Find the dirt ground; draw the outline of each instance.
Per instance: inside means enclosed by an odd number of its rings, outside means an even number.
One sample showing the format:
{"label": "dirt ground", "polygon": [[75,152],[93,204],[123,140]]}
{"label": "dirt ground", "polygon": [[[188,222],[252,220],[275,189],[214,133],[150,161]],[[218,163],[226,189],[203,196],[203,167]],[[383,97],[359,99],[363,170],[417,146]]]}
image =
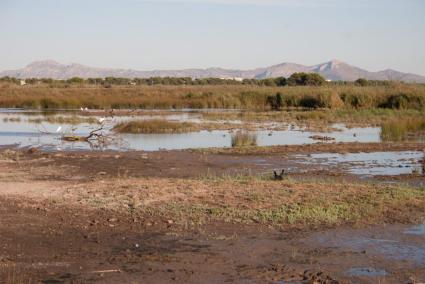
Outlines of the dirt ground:
{"label": "dirt ground", "polygon": [[[69,152],[47,153],[35,150],[0,149],[0,283],[408,283],[425,282],[425,255],[420,254],[417,262],[395,259],[373,250],[331,245],[328,241],[320,242],[318,237],[330,234],[337,235],[347,229],[371,230],[372,235],[379,239],[379,233],[385,224],[420,222],[425,217],[423,204],[414,197],[410,202],[379,214],[374,218],[353,223],[346,223],[282,226],[258,222],[228,222],[223,219],[194,224],[176,220],[176,215],[158,215],[148,209],[157,206],[168,206],[177,200],[210,204],[228,202],[243,208],[247,206],[272,206],[273,201],[263,200],[263,196],[251,194],[249,200],[238,191],[244,188],[260,190],[277,198],[310,200],[309,189],[298,185],[297,180],[310,180],[309,187],[320,179],[353,184],[348,194],[356,194],[371,187],[362,184],[359,178],[341,173],[310,170],[308,174],[292,174],[288,177],[296,181],[283,183],[292,195],[281,197],[275,192],[282,184],[272,184],[268,181],[250,181],[238,186],[228,182],[223,186],[213,177],[230,175],[268,173],[275,165],[284,168],[291,167],[290,154],[334,151],[423,150],[424,144],[354,144],[322,145],[273,148],[268,154],[264,149],[249,153],[220,153],[196,151],[128,152]],[[386,275],[367,276],[351,274],[346,271],[358,267],[372,267],[385,269]],[[324,198],[338,198],[339,187],[325,182],[319,186],[324,190],[316,192]],[[407,240],[411,246],[425,243],[425,239],[408,235]],[[403,182],[424,177],[406,177],[397,178]],[[254,162],[258,159],[266,159],[268,166]],[[140,213],[134,211],[135,206],[148,208]],[[192,199],[186,200],[192,190],[195,194]],[[235,194],[225,194],[233,187]],[[176,194],[174,188],[182,188]],[[380,178],[372,182],[380,183]]]}

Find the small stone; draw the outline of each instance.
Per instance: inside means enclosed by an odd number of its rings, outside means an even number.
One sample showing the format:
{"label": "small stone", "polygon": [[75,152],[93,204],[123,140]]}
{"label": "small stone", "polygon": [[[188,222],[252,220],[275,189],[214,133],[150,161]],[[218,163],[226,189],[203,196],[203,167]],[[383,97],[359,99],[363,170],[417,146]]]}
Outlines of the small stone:
{"label": "small stone", "polygon": [[34,147],[32,147],[28,149],[27,152],[29,154],[33,154],[39,151],[39,149]]}

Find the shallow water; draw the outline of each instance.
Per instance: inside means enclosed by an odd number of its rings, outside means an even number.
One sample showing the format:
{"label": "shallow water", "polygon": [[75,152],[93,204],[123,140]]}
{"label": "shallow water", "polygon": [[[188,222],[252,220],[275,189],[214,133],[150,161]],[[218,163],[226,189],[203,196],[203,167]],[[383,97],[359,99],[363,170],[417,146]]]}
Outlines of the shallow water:
{"label": "shallow water", "polygon": [[425,236],[425,224],[421,224],[421,225],[414,226],[407,229],[403,232],[406,234],[414,235]]}
{"label": "shallow water", "polygon": [[322,247],[336,247],[341,250],[352,250],[360,252],[365,252],[370,256],[379,256],[390,260],[401,261],[405,261],[414,266],[425,266],[425,234],[423,230],[423,225],[417,226],[387,225],[381,227],[377,227],[366,229],[337,229],[315,234],[306,241],[313,245],[318,245]]}
{"label": "shallow water", "polygon": [[347,271],[346,274],[350,276],[364,276],[371,277],[380,276],[384,276],[388,274],[385,270],[381,269],[377,269],[370,267],[354,267],[356,268],[352,268]]}
{"label": "shallow water", "polygon": [[[45,113],[30,111],[7,109],[0,109],[0,145],[16,145],[20,147],[35,146],[50,150],[82,150],[93,149],[90,144],[83,142],[66,142],[59,140],[63,132],[83,136],[97,128],[98,124],[82,123],[75,125],[45,122],[39,123],[30,123],[28,119],[45,119]],[[114,143],[101,149],[122,150],[137,150],[154,151],[162,149],[172,150],[177,149],[223,147],[231,147],[231,131],[216,130],[218,131],[205,131],[177,134],[124,134],[114,135],[120,143]],[[259,146],[312,144],[319,142],[309,137],[315,135],[321,135],[335,138],[335,142],[380,142],[380,129],[372,127],[347,129],[342,125],[333,125],[340,130],[326,133],[304,131],[296,127],[289,127],[285,130],[276,131],[260,130],[256,131],[257,137],[257,142]],[[105,130],[105,134],[111,134],[110,129],[118,122],[134,119],[154,119],[159,118],[174,121],[185,121],[197,123],[207,121],[202,119],[202,115],[198,112],[177,112],[169,114],[157,114],[153,111],[147,111],[145,115],[108,118],[108,126]],[[65,117],[73,116],[84,118],[84,116],[79,116],[74,112],[67,111],[65,112],[53,112],[49,114]],[[226,121],[238,125],[242,121]]]}
{"label": "shallow water", "polygon": [[392,152],[382,152],[360,153],[348,153],[344,154],[338,153],[319,153],[307,155],[298,155],[298,157],[302,159],[301,163],[313,165],[316,164],[325,167],[338,167],[339,170],[342,170],[353,174],[367,176],[390,175],[413,174],[411,173],[423,174],[423,168],[421,162],[424,157],[424,153],[417,151],[394,151]]}

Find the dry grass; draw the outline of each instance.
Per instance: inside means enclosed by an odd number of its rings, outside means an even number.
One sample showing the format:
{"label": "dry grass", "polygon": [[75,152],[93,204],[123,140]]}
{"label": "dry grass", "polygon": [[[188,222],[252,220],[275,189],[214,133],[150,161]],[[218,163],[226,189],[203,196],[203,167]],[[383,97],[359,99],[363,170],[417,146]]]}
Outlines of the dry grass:
{"label": "dry grass", "polygon": [[400,141],[405,140],[409,138],[408,136],[413,136],[419,132],[425,132],[425,118],[411,118],[409,119],[401,119],[395,120],[393,119],[389,121],[382,124],[381,126],[382,130],[381,133],[381,137],[383,141]]}
{"label": "dry grass", "polygon": [[301,124],[326,124],[342,122],[353,125],[378,125],[393,118],[397,119],[421,117],[425,115],[425,111],[415,110],[372,109],[343,109],[331,110],[333,109],[312,110],[286,109],[281,111],[251,111],[231,112],[227,111],[221,112],[208,112],[202,113],[203,119],[216,120],[240,120],[243,122],[255,122],[259,123],[266,122],[296,123]]}
{"label": "dry grass", "polygon": [[257,144],[257,136],[255,133],[251,133],[244,131],[239,131],[232,135],[231,139],[231,143],[232,147],[239,147],[256,146]]}
{"label": "dry grass", "polygon": [[21,118],[19,117],[5,117],[4,119],[3,117],[3,122],[20,122],[21,120]]}
{"label": "dry grass", "polygon": [[51,86],[43,84],[23,87],[7,84],[0,85],[0,107],[49,108],[74,108],[86,107],[94,109],[111,108],[119,109],[134,108],[152,109],[187,108],[240,108],[256,110],[271,109],[267,97],[275,96],[279,91],[282,95],[282,107],[298,107],[339,109],[343,108],[366,109],[379,107],[397,109],[425,109],[425,85],[393,83],[387,86],[371,86],[367,87],[326,85],[321,87],[266,87],[243,85],[235,85],[179,86],[114,86],[107,88],[97,86],[79,85],[63,87]]}
{"label": "dry grass", "polygon": [[187,122],[176,122],[160,119],[154,119],[152,120],[137,120],[126,122],[122,122],[117,124],[113,127],[113,131],[120,133],[125,133],[140,134],[145,133],[149,134],[170,133],[177,133],[192,132],[198,130],[199,126],[195,124]]}
{"label": "dry grass", "polygon": [[178,224],[202,224],[214,221],[222,221],[236,223],[256,223],[267,224],[279,227],[307,227],[319,225],[338,225],[346,223],[372,224],[389,221],[412,222],[420,219],[425,208],[425,191],[408,187],[342,182],[306,181],[302,182],[289,180],[278,182],[262,177],[207,177],[198,180],[178,179],[124,179],[107,181],[104,185],[92,184],[83,186],[74,197],[90,207],[119,210],[131,210],[132,214],[138,213],[147,213],[155,218],[173,221]]}
{"label": "dry grass", "polygon": [[37,124],[45,122],[49,123],[62,124],[67,124],[76,125],[84,123],[93,124],[99,123],[98,122],[98,120],[94,117],[90,117],[70,116],[44,116],[46,117],[38,118],[29,118],[28,121],[30,123],[35,123]]}

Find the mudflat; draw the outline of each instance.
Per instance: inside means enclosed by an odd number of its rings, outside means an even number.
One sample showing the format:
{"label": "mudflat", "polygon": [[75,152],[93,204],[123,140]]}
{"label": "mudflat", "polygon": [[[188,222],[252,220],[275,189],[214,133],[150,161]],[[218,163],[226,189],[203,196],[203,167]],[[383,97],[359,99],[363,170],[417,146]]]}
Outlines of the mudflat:
{"label": "mudflat", "polygon": [[[1,233],[0,278],[7,283],[118,283],[225,283],[417,283],[425,280],[425,235],[413,225],[424,223],[425,195],[422,185],[424,177],[419,174],[392,176],[363,177],[307,165],[300,169],[293,155],[334,151],[357,152],[422,150],[422,144],[346,144],[252,148],[243,153],[226,150],[207,151],[109,152],[44,152],[33,149],[1,149],[0,156]],[[273,180],[272,168],[292,168],[281,180]]]}

